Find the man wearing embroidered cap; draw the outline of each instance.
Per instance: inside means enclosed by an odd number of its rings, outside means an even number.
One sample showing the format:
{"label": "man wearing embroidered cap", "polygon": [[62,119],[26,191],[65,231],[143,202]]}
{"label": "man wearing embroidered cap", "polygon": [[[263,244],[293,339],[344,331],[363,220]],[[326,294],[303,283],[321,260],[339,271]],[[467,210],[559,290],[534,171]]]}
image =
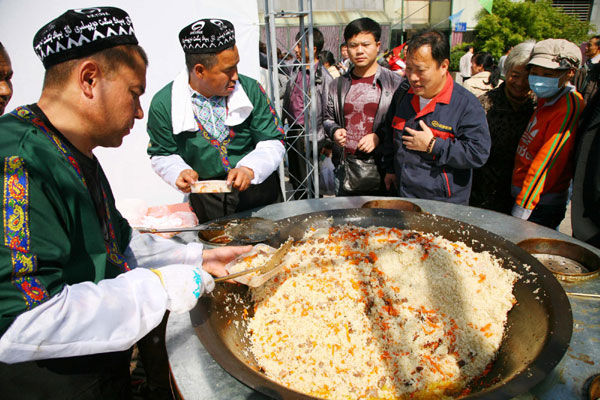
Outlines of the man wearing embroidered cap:
{"label": "man wearing embroidered cap", "polygon": [[42,94],[37,103],[20,107],[0,118],[0,155],[2,163],[3,244],[0,248],[0,383],[3,398],[21,399],[96,398],[131,398],[129,364],[132,345],[160,323],[166,311],[185,312],[194,307],[199,296],[215,287],[212,278],[200,266],[217,275],[226,274],[223,263],[249,249],[240,247],[225,252],[203,251],[199,244],[182,245],[134,232],[116,209],[110,186],[92,150],[98,146],[117,147],[143,113],[139,100],[145,89],[146,55],[138,43],[130,17],[122,10],[110,6],[86,9],[69,10],[40,29],[34,39],[34,49],[46,68]]}
{"label": "man wearing embroidered cap", "polygon": [[178,76],[155,95],[150,106],[147,129],[150,139],[148,150],[153,168],[167,183],[184,193],[190,192],[192,184],[198,180],[225,180],[234,190],[230,193],[220,193],[190,194],[190,203],[201,222],[279,201],[281,194],[276,170],[284,156],[283,131],[279,119],[263,89],[256,81],[237,72],[239,57],[235,41],[234,27],[229,21],[218,19],[202,19],[187,26],[180,31],[179,37],[185,56],[186,68]]}
{"label": "man wearing embroidered cap", "polygon": [[538,98],[538,105],[518,145],[512,177],[512,194],[515,199],[512,212],[513,216],[524,219],[555,229],[564,217],[568,198],[568,190],[573,175],[572,158],[578,121],[585,104],[581,96],[570,82],[581,61],[581,53],[577,45],[563,39],[548,39],[538,42],[535,46],[528,64],[530,87]]}

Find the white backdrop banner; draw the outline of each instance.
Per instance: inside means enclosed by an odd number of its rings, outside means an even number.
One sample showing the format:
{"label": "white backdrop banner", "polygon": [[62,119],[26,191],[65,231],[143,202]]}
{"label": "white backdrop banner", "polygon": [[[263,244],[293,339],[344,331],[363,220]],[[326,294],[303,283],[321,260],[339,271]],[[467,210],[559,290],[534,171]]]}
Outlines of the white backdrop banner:
{"label": "white backdrop banner", "polygon": [[240,0],[147,0],[143,1],[119,0],[109,2],[80,0],[0,0],[0,13],[2,20],[0,27],[0,39],[9,53],[14,71],[13,85],[14,95],[7,108],[6,113],[20,105],[35,103],[41,94],[44,70],[32,47],[33,37],[39,28],[68,9],[98,6],[114,6],[124,9],[131,16],[140,45],[146,50],[149,60],[146,93],[141,100],[145,115],[144,119],[137,121],[130,135],[125,138],[122,146],[116,149],[98,148],[95,152],[107,175],[118,203],[125,199],[137,198],[145,200],[149,206],[181,202],[183,195],[163,182],[152,170],[146,151],[148,140],[146,129],[146,117],[150,102],[154,94],[171,81],[184,66],[184,55],[178,40],[179,30],[196,20],[213,17],[227,19],[235,25],[236,41],[240,54],[239,72],[257,79],[260,77],[258,55],[259,27],[256,1]]}

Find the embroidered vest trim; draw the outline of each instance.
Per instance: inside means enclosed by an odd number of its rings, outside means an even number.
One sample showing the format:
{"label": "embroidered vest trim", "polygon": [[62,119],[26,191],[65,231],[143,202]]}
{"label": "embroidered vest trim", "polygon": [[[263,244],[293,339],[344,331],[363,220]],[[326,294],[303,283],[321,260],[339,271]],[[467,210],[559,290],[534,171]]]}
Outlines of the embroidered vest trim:
{"label": "embroidered vest trim", "polygon": [[[22,120],[30,123],[40,130],[46,136],[72,168],[83,185],[87,188],[87,186],[80,167],[76,160],[61,139],[50,129],[28,108],[23,106],[12,111],[11,114]],[[111,216],[108,205],[107,194],[102,184],[100,183],[103,195],[107,218],[107,223],[109,231],[109,237],[108,242],[105,242],[108,260],[123,272],[129,271],[130,269],[124,257],[119,251]]]}

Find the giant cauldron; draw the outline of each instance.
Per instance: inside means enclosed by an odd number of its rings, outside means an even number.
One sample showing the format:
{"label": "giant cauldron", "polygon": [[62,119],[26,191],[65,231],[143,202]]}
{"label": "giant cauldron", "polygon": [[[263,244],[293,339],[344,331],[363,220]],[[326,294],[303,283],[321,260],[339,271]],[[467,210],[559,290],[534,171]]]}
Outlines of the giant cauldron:
{"label": "giant cauldron", "polygon": [[[449,240],[464,242],[476,251],[488,251],[503,261],[503,267],[511,269],[523,276],[513,287],[517,303],[509,313],[504,337],[492,370],[482,378],[471,384],[468,399],[507,399],[527,391],[545,378],[561,359],[568,347],[572,332],[572,315],[569,302],[562,287],[550,272],[528,253],[501,237],[471,225],[447,218],[422,213],[391,210],[367,209],[345,209],[299,215],[279,221],[279,230],[267,242],[276,247],[290,236],[299,239],[309,227],[349,224],[365,227],[373,225],[417,230],[443,236]],[[221,366],[237,379],[256,390],[277,399],[316,399],[281,386],[261,373],[253,357],[247,350],[248,343],[244,334],[243,309],[252,310],[246,286],[226,284],[217,287],[212,296],[202,298],[198,305],[190,314],[197,335],[206,349]],[[237,293],[241,301],[234,303],[226,301],[231,292]],[[231,323],[231,319],[242,323]]]}

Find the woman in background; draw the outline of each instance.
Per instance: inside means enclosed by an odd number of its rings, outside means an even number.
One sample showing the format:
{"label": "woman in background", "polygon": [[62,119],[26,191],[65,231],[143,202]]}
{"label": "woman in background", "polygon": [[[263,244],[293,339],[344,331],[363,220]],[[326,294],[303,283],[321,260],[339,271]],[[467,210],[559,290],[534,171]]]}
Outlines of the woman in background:
{"label": "woman in background", "polygon": [[486,113],[492,144],[489,159],[483,167],[474,170],[470,205],[500,212],[510,215],[514,201],[511,192],[511,182],[515,156],[519,140],[526,128],[535,107],[534,96],[531,91],[528,80],[529,73],[527,65],[536,42],[532,40],[521,43],[513,48],[506,60],[504,66],[504,73],[506,80],[496,88],[479,97],[481,103]]}
{"label": "woman in background", "polygon": [[319,60],[327,70],[334,79],[340,76],[340,72],[335,65],[335,60],[332,52],[326,50],[322,50],[318,56]]}
{"label": "woman in background", "polygon": [[464,87],[478,97],[497,87],[500,82],[500,72],[495,61],[491,54],[486,52],[478,52],[472,57],[471,64],[471,70],[472,74],[470,79],[463,83]]}

